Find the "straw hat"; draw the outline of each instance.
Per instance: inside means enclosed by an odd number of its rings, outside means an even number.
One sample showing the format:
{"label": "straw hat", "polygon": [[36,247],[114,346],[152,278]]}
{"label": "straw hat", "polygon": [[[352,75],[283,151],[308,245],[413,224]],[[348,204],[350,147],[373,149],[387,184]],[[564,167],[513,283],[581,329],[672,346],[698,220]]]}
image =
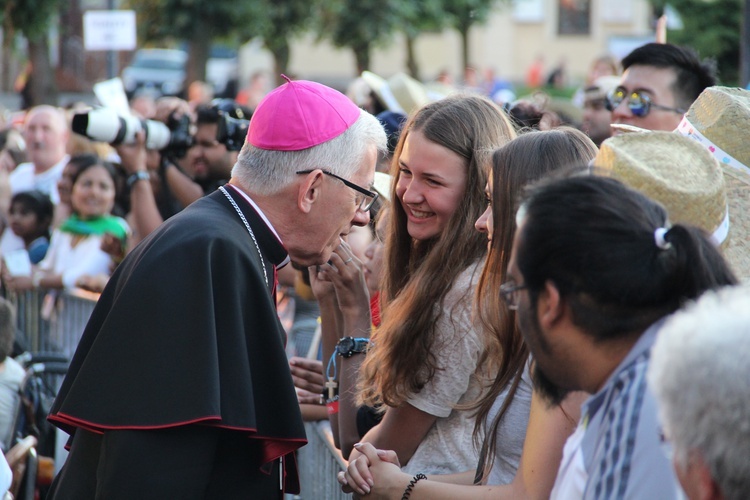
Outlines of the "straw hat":
{"label": "straw hat", "polygon": [[361,77],[373,91],[382,105],[386,107],[389,111],[404,113],[403,109],[399,102],[394,95],[387,81],[378,75],[369,71],[363,71]]}
{"label": "straw hat", "polygon": [[[727,214],[727,204],[725,186],[721,170],[715,159],[704,149],[694,142],[671,132],[653,132],[640,134],[634,133],[615,136],[604,141],[594,161],[594,165],[603,169],[604,175],[611,175],[664,205],[669,214],[670,222],[674,224],[689,224],[697,226],[712,234],[720,230]],[[719,233],[715,239],[718,243],[722,239]]]}
{"label": "straw hat", "polygon": [[388,84],[394,96],[403,110],[407,115],[420,108],[431,101],[423,84],[404,73],[397,73],[388,79]]}
{"label": "straw hat", "polygon": [[695,140],[710,152],[718,161],[723,171],[726,184],[730,218],[729,229],[729,244],[724,253],[738,275],[744,281],[750,281],[750,143],[747,134],[750,124],[750,92],[744,89],[714,86],[705,89],[690,107],[677,130],[682,134]]}

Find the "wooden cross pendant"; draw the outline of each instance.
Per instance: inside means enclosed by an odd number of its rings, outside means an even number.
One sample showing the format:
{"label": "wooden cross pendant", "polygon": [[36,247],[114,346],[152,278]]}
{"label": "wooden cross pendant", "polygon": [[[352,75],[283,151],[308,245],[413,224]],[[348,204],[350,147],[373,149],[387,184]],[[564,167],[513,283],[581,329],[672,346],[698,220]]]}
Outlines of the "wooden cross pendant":
{"label": "wooden cross pendant", "polygon": [[338,386],[337,382],[332,378],[334,377],[329,377],[327,383],[326,381],[325,385],[328,389],[328,398],[329,400],[333,400],[335,395],[335,390],[336,390]]}

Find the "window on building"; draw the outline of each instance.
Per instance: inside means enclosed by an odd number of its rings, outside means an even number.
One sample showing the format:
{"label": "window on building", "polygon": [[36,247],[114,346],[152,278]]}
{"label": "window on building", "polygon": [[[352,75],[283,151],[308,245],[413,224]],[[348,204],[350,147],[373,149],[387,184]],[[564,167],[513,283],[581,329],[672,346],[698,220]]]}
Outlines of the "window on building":
{"label": "window on building", "polygon": [[591,0],[560,0],[559,4],[558,21],[558,34],[563,35],[586,35],[590,33]]}

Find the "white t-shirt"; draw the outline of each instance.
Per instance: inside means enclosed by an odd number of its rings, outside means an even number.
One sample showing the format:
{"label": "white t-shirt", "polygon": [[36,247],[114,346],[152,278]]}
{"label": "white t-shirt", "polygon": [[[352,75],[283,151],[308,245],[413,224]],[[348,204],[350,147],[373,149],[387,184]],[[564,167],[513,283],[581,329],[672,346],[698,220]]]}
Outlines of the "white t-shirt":
{"label": "white t-shirt", "polygon": [[66,289],[74,288],[76,280],[83,275],[111,274],[112,257],[100,248],[102,237],[98,235],[90,235],[83,238],[73,248],[72,243],[73,235],[56,229],[52,235],[49,249],[46,256],[39,264],[40,269],[62,275],[62,282]]}
{"label": "white t-shirt", "polygon": [[480,326],[472,320],[472,306],[474,291],[481,269],[480,264],[474,264],[460,274],[441,305],[443,309],[436,323],[433,347],[435,351],[439,368],[433,377],[420,392],[409,399],[408,403],[420,410],[438,417],[407,464],[401,470],[410,474],[421,472],[428,474],[438,474],[462,472],[477,467],[478,451],[474,445],[472,436],[475,420],[472,411],[458,411],[453,409],[456,404],[465,404],[475,401],[484,385],[477,371],[478,360],[485,349]]}
{"label": "white t-shirt", "polygon": [[55,205],[59,204],[59,195],[57,189],[57,182],[61,178],[63,170],[70,158],[69,155],[65,155],[60,161],[44,172],[37,174],[35,171],[34,164],[30,162],[19,164],[9,175],[9,181],[12,194],[33,189],[37,189],[48,194]]}

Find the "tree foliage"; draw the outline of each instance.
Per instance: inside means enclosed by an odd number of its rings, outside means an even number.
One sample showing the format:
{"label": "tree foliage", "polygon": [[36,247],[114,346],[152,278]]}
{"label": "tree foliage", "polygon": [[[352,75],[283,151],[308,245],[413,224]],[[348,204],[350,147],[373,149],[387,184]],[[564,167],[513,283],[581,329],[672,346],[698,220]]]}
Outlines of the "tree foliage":
{"label": "tree foliage", "polygon": [[370,60],[372,48],[390,40],[393,33],[400,27],[402,20],[400,7],[402,3],[398,0],[327,0],[322,7],[317,31],[320,39],[329,39],[336,47],[353,49],[356,61],[358,74],[370,67]]}
{"label": "tree foliage", "polygon": [[710,57],[716,60],[721,82],[726,85],[736,85],[739,79],[740,43],[742,0],[651,0],[658,11],[664,8],[667,3],[677,10],[684,25],[683,29],[668,31],[667,39],[670,43],[689,46],[697,50],[702,57]]}
{"label": "tree foliage", "polygon": [[470,52],[469,41],[469,30],[476,24],[482,24],[486,22],[493,7],[497,0],[444,0],[443,5],[445,11],[449,16],[451,25],[458,31],[461,36],[462,42],[462,65],[464,69],[469,65],[469,56]]}
{"label": "tree foliage", "polygon": [[240,29],[240,34],[245,40],[259,35],[263,40],[265,47],[273,54],[275,63],[274,73],[278,84],[281,73],[288,73],[288,64],[291,56],[290,51],[291,39],[311,25],[312,19],[310,12],[315,10],[319,2],[312,0],[256,0],[252,6],[252,22]]}
{"label": "tree foliage", "polygon": [[420,34],[427,31],[440,31],[449,23],[449,19],[446,15],[443,9],[443,0],[425,0],[421,1],[406,1],[400,4],[400,13],[402,20],[400,27],[404,34],[406,39],[406,48],[407,58],[406,65],[411,76],[420,80],[419,67],[416,57],[414,45]]}
{"label": "tree foliage", "polygon": [[31,103],[36,104],[57,104],[57,89],[49,55],[49,44],[47,32],[53,18],[62,4],[62,0],[0,0],[0,19],[4,33],[3,44],[9,44],[17,34],[21,34],[28,40],[29,58],[32,64],[32,70],[29,82],[31,89]]}
{"label": "tree foliage", "polygon": [[244,24],[252,22],[254,2],[250,0],[239,1],[230,0],[127,0],[125,7],[136,10],[140,40],[147,42],[187,41],[190,54],[187,71],[187,81],[205,80],[205,68],[211,45],[215,40],[223,38],[241,28]]}

